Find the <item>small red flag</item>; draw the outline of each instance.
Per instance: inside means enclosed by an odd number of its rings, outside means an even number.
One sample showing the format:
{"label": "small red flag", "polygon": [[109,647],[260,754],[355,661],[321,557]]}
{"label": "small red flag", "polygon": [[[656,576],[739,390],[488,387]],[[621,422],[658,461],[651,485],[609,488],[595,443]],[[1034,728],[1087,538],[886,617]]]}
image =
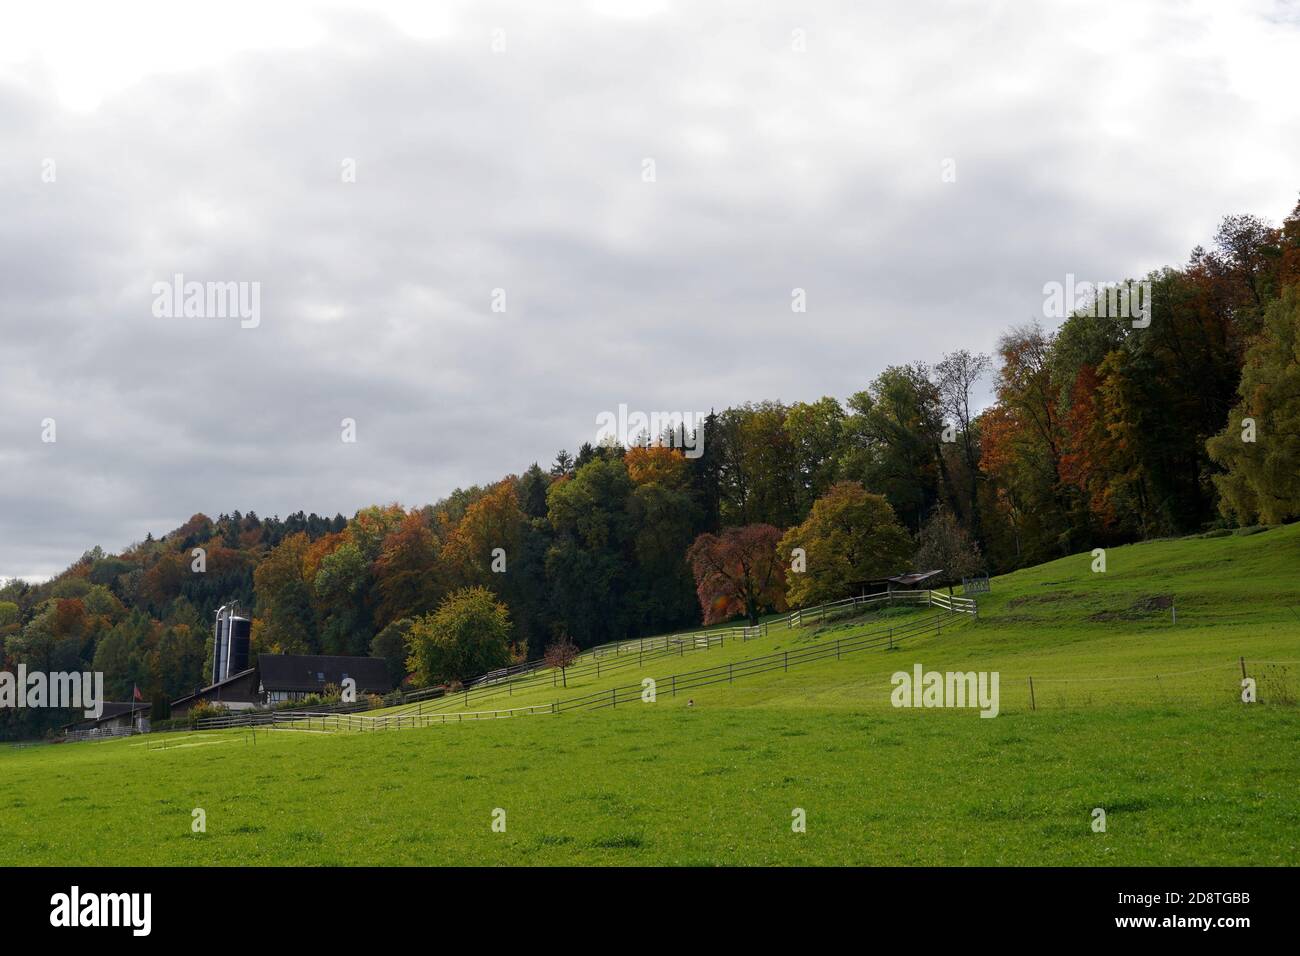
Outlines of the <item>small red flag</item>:
{"label": "small red flag", "polygon": [[143,701],[142,695],[137,685],[133,685],[133,701]]}

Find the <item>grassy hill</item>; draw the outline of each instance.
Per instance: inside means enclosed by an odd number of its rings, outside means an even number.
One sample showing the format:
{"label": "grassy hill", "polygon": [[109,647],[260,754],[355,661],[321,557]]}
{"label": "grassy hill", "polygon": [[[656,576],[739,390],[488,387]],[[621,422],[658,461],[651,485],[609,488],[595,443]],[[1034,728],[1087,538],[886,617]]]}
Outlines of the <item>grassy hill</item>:
{"label": "grassy hill", "polygon": [[[1108,550],[1105,574],[1092,572],[1093,555],[1082,554],[996,579],[976,621],[963,618],[935,634],[693,690],[673,698],[665,688],[672,675],[901,626],[925,612],[901,608],[821,627],[771,628],[767,637],[647,661],[644,666],[570,677],[568,690],[542,680],[463,705],[453,697],[437,705],[450,712],[541,703],[656,679],[657,702],[381,733],[218,732],[0,751],[0,863],[407,864],[1297,864],[1300,855],[1300,525],[1257,533],[1153,542]],[[982,670],[1000,673],[1000,715],[981,720],[974,710],[896,709],[890,705],[890,676],[919,662],[928,670]],[[1239,699],[1242,658],[1264,702],[1245,706]],[[206,810],[207,833],[190,832],[193,809]],[[1106,810],[1107,832],[1092,832],[1092,810]],[[790,830],[795,808],[806,811],[807,833]],[[505,833],[490,826],[497,808],[505,810]]]}

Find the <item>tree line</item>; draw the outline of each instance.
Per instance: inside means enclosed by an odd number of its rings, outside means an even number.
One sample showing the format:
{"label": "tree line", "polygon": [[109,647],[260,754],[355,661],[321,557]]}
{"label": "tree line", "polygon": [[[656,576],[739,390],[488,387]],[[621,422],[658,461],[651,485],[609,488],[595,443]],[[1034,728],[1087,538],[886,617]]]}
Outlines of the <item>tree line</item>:
{"label": "tree line", "polygon": [[[110,555],[95,547],[48,583],[0,585],[0,660],[7,669],[103,670],[110,699],[128,699],[135,686],[155,702],[175,699],[206,683],[213,612],[233,599],[252,617],[254,652],[377,655],[388,660],[394,677],[437,677],[500,660],[542,656],[550,645],[576,648],[835,599],[856,582],[909,569],[1002,572],[1094,547],[1300,517],[1300,209],[1299,205],[1278,228],[1248,214],[1226,218],[1208,248],[1194,248],[1186,264],[1150,274],[1150,325],[1080,307],[1054,331],[1034,323],[1008,328],[991,356],[957,349],[935,360],[888,367],[847,399],[749,403],[709,414],[695,438],[703,453],[687,458],[667,434],[558,452],[554,461],[418,508],[376,504],[345,517],[196,514],[179,528]],[[50,715],[0,711],[0,734],[30,731]],[[455,642],[477,628],[493,633],[491,654],[475,656]]]}

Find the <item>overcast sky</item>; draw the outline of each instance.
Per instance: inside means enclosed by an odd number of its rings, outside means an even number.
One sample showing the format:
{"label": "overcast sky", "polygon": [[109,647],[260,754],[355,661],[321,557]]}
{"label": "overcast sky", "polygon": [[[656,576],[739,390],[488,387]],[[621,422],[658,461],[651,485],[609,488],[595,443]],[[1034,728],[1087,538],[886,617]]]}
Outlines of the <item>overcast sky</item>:
{"label": "overcast sky", "polygon": [[[1044,282],[1129,277],[1184,259],[1226,213],[1253,212],[1279,221],[1300,194],[1300,11],[1280,3],[960,3],[580,2],[294,4],[261,2],[201,4],[29,4],[7,9],[0,37],[0,577],[53,575],[98,543],[110,551],[175,528],[195,512],[350,513],[370,503],[428,504],[460,485],[488,482],[593,439],[602,410],[703,411],[749,400],[848,397],[890,363],[938,360],[947,349],[990,350],[1005,327],[1042,316]],[[259,283],[258,325],[232,318],[156,316],[155,286],[180,272],[186,281]],[[794,288],[806,289],[807,313],[791,312]],[[356,420],[356,443],[341,440],[343,418]],[[493,289],[505,289],[505,312],[493,311]]]}

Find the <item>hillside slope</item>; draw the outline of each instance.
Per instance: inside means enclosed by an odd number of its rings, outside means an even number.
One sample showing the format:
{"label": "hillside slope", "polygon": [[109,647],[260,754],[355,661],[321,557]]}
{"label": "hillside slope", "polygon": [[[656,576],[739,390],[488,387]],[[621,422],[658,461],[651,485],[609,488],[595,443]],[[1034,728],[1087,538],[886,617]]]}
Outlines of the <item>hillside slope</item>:
{"label": "hillside slope", "polygon": [[[996,579],[978,618],[893,650],[870,650],[669,696],[662,679],[678,671],[861,633],[881,621],[791,631],[651,665],[616,682],[654,676],[661,688],[656,703],[372,734],[222,732],[1,751],[0,863],[369,864],[405,863],[850,864],[1300,864],[1300,710],[1293,704],[1300,658],[1300,525],[1254,535],[1158,542],[1111,550],[1105,575],[1091,572],[1092,555],[1080,555]],[[919,663],[927,669],[998,670],[1002,704],[995,720],[959,709],[895,709],[889,703],[890,675]],[[1263,704],[1243,705],[1238,698],[1241,657],[1260,682]],[[195,807],[207,812],[207,833],[190,832]],[[490,828],[496,809],[507,811],[506,833]],[[1090,827],[1097,807],[1108,815],[1104,834]],[[807,833],[791,831],[795,810],[807,815]]]}

